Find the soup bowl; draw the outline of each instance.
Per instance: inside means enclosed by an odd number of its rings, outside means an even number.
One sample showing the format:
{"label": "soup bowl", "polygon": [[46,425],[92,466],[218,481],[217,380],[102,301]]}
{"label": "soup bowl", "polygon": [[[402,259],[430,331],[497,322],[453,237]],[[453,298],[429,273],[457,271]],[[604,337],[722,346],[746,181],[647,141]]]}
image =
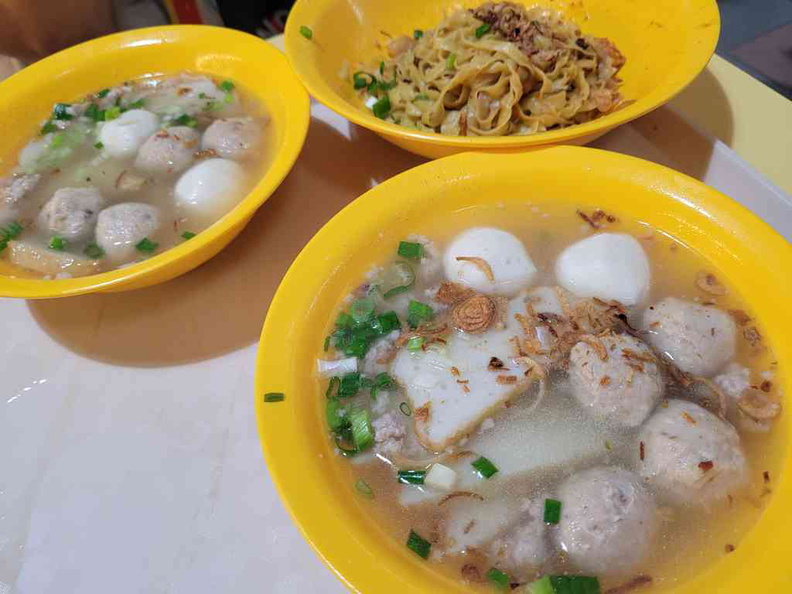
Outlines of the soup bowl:
{"label": "soup bowl", "polygon": [[[632,3],[619,0],[542,0],[523,4],[553,7],[574,19],[584,32],[613,40],[627,58],[618,76],[623,79],[622,93],[627,102],[619,109],[587,123],[532,135],[492,137],[449,136],[419,131],[383,121],[362,105],[350,83],[339,75],[343,64],[368,63],[382,59],[376,44],[385,39],[381,32],[396,36],[434,27],[451,8],[479,6],[484,0],[403,0],[399,2],[384,2],[376,0],[298,0],[290,14],[285,33],[286,52],[298,76],[316,99],[353,122],[373,131],[402,148],[426,157],[434,158],[464,151],[511,152],[555,144],[585,144],[612,129],[663,105],[688,85],[704,68],[714,51],[719,33],[719,15],[716,0],[667,0]],[[308,27],[312,33],[309,40],[299,32],[301,27]]]}
{"label": "soup bowl", "polygon": [[147,74],[172,74],[186,70],[235,80],[267,110],[273,129],[271,149],[275,154],[261,178],[236,207],[211,226],[190,240],[142,262],[119,269],[81,278],[46,280],[23,278],[5,261],[0,258],[0,297],[51,298],[95,292],[121,291],[144,287],[169,280],[194,268],[215,255],[235,237],[278,186],[292,167],[304,143],[310,117],[308,96],[281,52],[259,38],[225,28],[202,26],[164,26],[131,31],[99,38],[65,50],[29,66],[0,84],[0,169],[1,176],[14,166],[18,152],[27,142],[36,126],[49,115],[54,103],[71,100],[96,90]]}
{"label": "soup bowl", "polygon": [[[365,193],[330,220],[303,249],[285,276],[271,304],[261,335],[255,383],[255,405],[259,434],[268,469],[292,517],[316,552],[352,591],[377,594],[404,592],[465,592],[464,585],[440,573],[386,533],[366,509],[371,502],[356,494],[350,465],[334,463],[335,449],[327,431],[324,401],[313,369],[339,302],[357,286],[371,266],[387,260],[396,244],[428,217],[454,213],[473,207],[570,204],[568,208],[601,209],[648,225],[679,240],[703,256],[751,306],[782,369],[792,363],[792,317],[788,305],[792,296],[792,280],[782,272],[792,269],[792,247],[761,220],[731,199],[687,176],[644,160],[599,150],[570,146],[512,155],[465,153],[424,164],[394,177]],[[651,590],[681,594],[789,591],[790,577],[786,559],[792,547],[784,536],[792,527],[792,469],[788,460],[789,414],[781,416],[771,435],[778,458],[773,472],[773,491],[761,517],[731,554],[723,556],[704,572],[669,589]],[[792,392],[789,374],[782,378],[783,393]],[[285,395],[279,402],[263,396],[272,392]]]}

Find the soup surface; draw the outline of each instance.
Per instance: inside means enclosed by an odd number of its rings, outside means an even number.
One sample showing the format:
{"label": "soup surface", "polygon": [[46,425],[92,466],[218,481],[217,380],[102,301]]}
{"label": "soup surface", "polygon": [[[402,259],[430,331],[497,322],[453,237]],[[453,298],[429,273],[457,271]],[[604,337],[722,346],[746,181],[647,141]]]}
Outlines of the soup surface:
{"label": "soup surface", "polygon": [[351,74],[351,82],[365,104],[376,116],[405,126],[449,135],[492,136],[531,134],[585,122],[616,109],[622,100],[617,74],[626,59],[611,40],[581,33],[576,24],[553,10],[507,2],[484,3],[476,9],[454,11],[433,29],[424,31],[417,29],[409,34],[387,39],[387,55],[372,65],[358,65]]}
{"label": "soup surface", "polygon": [[475,589],[517,583],[528,592],[627,592],[637,588],[661,589],[692,577],[735,549],[770,497],[782,447],[772,425],[781,412],[777,362],[738,293],[702,257],[674,239],[614,213],[527,206],[467,208],[428,222],[393,246],[393,259],[361,272],[361,283],[339,306],[338,318],[330,321],[317,368],[320,398],[325,402],[329,433],[339,454],[337,463],[360,504],[383,529],[437,569]]}
{"label": "soup surface", "polygon": [[169,76],[148,76],[89,94],[76,102],[55,104],[50,118],[41,124],[34,138],[19,153],[16,166],[0,183],[0,225],[2,232],[0,257],[16,267],[13,274],[47,278],[68,278],[93,274],[136,263],[186,241],[221,218],[243,198],[260,177],[269,157],[267,146],[271,130],[264,109],[233,82],[190,73]]}

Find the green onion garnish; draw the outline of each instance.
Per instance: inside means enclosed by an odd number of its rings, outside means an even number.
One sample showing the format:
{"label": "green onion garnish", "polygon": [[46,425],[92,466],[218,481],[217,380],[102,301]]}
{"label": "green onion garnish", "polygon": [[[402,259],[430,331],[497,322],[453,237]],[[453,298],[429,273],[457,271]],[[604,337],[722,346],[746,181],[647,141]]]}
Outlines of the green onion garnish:
{"label": "green onion garnish", "polygon": [[52,115],[54,119],[59,120],[72,120],[74,116],[67,111],[71,104],[57,103],[53,109]]}
{"label": "green onion garnish", "polygon": [[426,471],[422,470],[402,470],[397,472],[397,481],[402,484],[422,485],[425,481]]}
{"label": "green onion garnish", "polygon": [[555,594],[555,592],[549,576],[543,576],[543,577],[530,583],[526,587],[526,594]]}
{"label": "green onion garnish", "polygon": [[193,117],[186,114],[183,115],[173,120],[172,125],[177,126],[186,126],[194,128],[197,127],[198,123],[197,119]]}
{"label": "green onion garnish", "polygon": [[100,140],[93,145],[96,149],[100,150],[104,148],[104,145]]}
{"label": "green onion garnish", "polygon": [[353,319],[349,314],[345,312],[340,312],[336,319],[335,325],[340,328],[348,328],[352,327],[353,323]]}
{"label": "green onion garnish", "polygon": [[546,498],[544,506],[544,514],[543,521],[548,524],[558,524],[560,518],[562,505],[561,501],[549,498]]}
{"label": "green onion garnish", "polygon": [[413,260],[420,260],[423,255],[423,244],[404,241],[400,241],[397,252],[399,256]]}
{"label": "green onion garnish", "polygon": [[397,314],[393,311],[389,311],[378,316],[378,318],[382,334],[387,334],[393,331],[402,328]]}
{"label": "green onion garnish", "polygon": [[491,25],[488,23],[484,23],[475,30],[475,36],[478,40],[491,30]]}
{"label": "green onion garnish", "polygon": [[0,227],[0,236],[4,240],[16,239],[20,235],[25,228],[15,220],[4,227]]}
{"label": "green onion garnish", "polygon": [[142,98],[128,105],[127,109],[129,110],[142,108],[145,104],[145,100]]}
{"label": "green onion garnish", "polygon": [[406,544],[408,548],[424,559],[428,559],[431,551],[431,544],[414,531],[411,530]]}
{"label": "green onion garnish", "polygon": [[379,67],[379,71],[382,76],[384,73],[385,62],[383,61],[381,61]]}
{"label": "green onion garnish", "polygon": [[367,87],[373,82],[376,81],[375,77],[365,72],[360,71],[353,74],[353,89],[358,90]]}
{"label": "green onion garnish", "polygon": [[413,33],[413,37],[417,40],[423,37],[424,33],[422,30],[418,29],[415,29]]}
{"label": "green onion garnish", "polygon": [[533,594],[600,594],[601,590],[598,578],[587,576],[545,576],[529,584],[527,591]]}
{"label": "green onion garnish", "polygon": [[84,254],[88,257],[94,259],[98,259],[104,256],[105,253],[103,249],[95,243],[93,242],[87,244],[84,250]]}
{"label": "green onion garnish", "polygon": [[104,111],[104,117],[105,121],[111,121],[121,116],[122,110],[119,106],[113,106]]}
{"label": "green onion garnish", "polygon": [[328,335],[325,339],[323,345],[323,352],[327,352],[329,348],[331,343],[332,335]]}
{"label": "green onion garnish", "polygon": [[430,98],[427,94],[423,93],[418,93],[413,99],[413,101],[428,100],[430,100]]}
{"label": "green onion garnish", "polygon": [[99,99],[106,97],[110,92],[110,91],[109,87],[98,92],[96,95]]}
{"label": "green onion garnish", "polygon": [[344,375],[340,380],[340,384],[338,390],[338,396],[341,398],[348,398],[356,395],[360,389],[361,381],[360,373],[356,372],[352,372]]}
{"label": "green onion garnish", "polygon": [[181,236],[184,240],[188,240],[191,239],[196,236],[196,233],[190,231],[186,231],[181,234]]}
{"label": "green onion garnish", "polygon": [[352,446],[350,448],[347,441],[341,436],[337,435],[335,439],[335,444],[342,456],[347,457],[351,457],[356,455],[359,451],[356,447]]}
{"label": "green onion garnish", "polygon": [[372,489],[365,480],[359,478],[355,485],[356,490],[363,496],[370,499],[374,499],[374,493]]}
{"label": "green onion garnish", "polygon": [[229,93],[233,91],[235,87],[234,83],[230,80],[223,80],[218,86],[219,89],[227,93]]}
{"label": "green onion garnish", "polygon": [[156,250],[159,244],[150,240],[146,237],[136,244],[136,249],[141,252],[146,253],[150,253]]}
{"label": "green onion garnish", "polygon": [[408,312],[407,321],[411,328],[417,328],[422,322],[429,321],[433,318],[434,314],[432,307],[416,300],[411,300],[408,305]]}
{"label": "green onion garnish", "polygon": [[384,79],[376,83],[376,89],[383,91],[387,91],[395,87],[397,83],[397,80],[385,81]]}
{"label": "green onion garnish", "polygon": [[423,344],[424,346],[425,341],[424,337],[419,336],[415,336],[410,338],[407,343],[407,347],[408,351],[414,352],[422,350]]}
{"label": "green onion garnish", "polygon": [[495,475],[498,471],[498,468],[488,459],[484,457],[480,457],[472,463],[473,468],[475,469],[482,478],[488,479]]}
{"label": "green onion garnish", "polygon": [[352,304],[350,308],[350,314],[353,320],[358,324],[360,324],[370,320],[374,317],[375,309],[374,301],[369,297],[363,297],[365,298],[356,299]]}
{"label": "green onion garnish", "polygon": [[487,572],[486,577],[487,579],[500,589],[508,589],[510,585],[511,581],[510,577],[505,573],[498,569],[493,567]]}
{"label": "green onion garnish", "polygon": [[412,412],[410,407],[408,403],[406,402],[401,402],[399,406],[399,410],[406,416],[411,416]]}
{"label": "green onion garnish", "polygon": [[383,295],[383,297],[387,299],[398,294],[408,291],[415,281],[415,274],[409,263],[401,261],[397,261],[387,268],[382,274],[379,285]]}
{"label": "green onion garnish", "polygon": [[342,404],[335,398],[329,398],[326,403],[326,417],[328,425],[331,431],[335,432],[339,432],[347,425],[348,421],[346,417],[346,410]]}
{"label": "green onion garnish", "polygon": [[66,246],[66,241],[62,237],[58,236],[53,236],[49,244],[49,248],[56,251],[63,251]]}
{"label": "green onion garnish", "polygon": [[370,393],[372,398],[376,398],[377,395],[380,390],[386,390],[394,386],[395,382],[389,374],[384,372],[377,374],[374,379],[370,388]]}
{"label": "green onion garnish", "polygon": [[353,441],[358,451],[362,451],[372,445],[374,440],[374,433],[371,424],[368,410],[364,409],[354,409],[349,414],[349,418],[351,425],[351,432]]}
{"label": "green onion garnish", "polygon": [[54,135],[50,142],[49,146],[53,148],[60,147],[65,142],[65,137],[63,133],[59,132]]}
{"label": "green onion garnish", "polygon": [[105,110],[101,110],[97,105],[92,103],[85,111],[84,115],[89,118],[96,122],[104,121],[106,116]]}
{"label": "green onion garnish", "polygon": [[377,102],[373,104],[372,109],[373,114],[378,118],[383,119],[390,113],[391,109],[391,104],[389,99],[387,95],[385,95],[376,101]]}
{"label": "green onion garnish", "polygon": [[286,396],[282,393],[273,392],[264,394],[264,402],[270,403],[275,402],[280,402],[284,400]]}
{"label": "green onion garnish", "polygon": [[312,29],[304,25],[299,27],[299,33],[306,39],[311,40],[313,35]]}
{"label": "green onion garnish", "polygon": [[330,380],[325,394],[326,398],[331,398],[338,395],[338,390],[340,386],[341,380],[339,377],[335,376],[330,379]]}
{"label": "green onion garnish", "polygon": [[456,54],[454,53],[450,53],[447,58],[446,63],[446,69],[451,70],[455,68],[456,58]]}
{"label": "green onion garnish", "polygon": [[43,126],[41,129],[41,135],[43,135],[54,132],[58,131],[59,128],[51,121],[47,121]]}

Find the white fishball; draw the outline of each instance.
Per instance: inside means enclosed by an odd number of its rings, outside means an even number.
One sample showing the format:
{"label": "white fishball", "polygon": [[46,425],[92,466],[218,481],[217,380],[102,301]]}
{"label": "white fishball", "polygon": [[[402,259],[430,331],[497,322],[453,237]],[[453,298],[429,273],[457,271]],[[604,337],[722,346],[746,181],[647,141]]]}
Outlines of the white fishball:
{"label": "white fishball", "polygon": [[[496,228],[476,227],[465,231],[456,237],[447,248],[443,258],[445,274],[448,280],[468,286],[482,293],[512,296],[529,286],[538,271],[522,242],[515,235]],[[481,258],[491,269],[493,280],[489,278],[485,269],[480,265],[470,261],[461,260],[457,258]]]}
{"label": "white fishball", "polygon": [[113,157],[128,157],[134,155],[144,142],[160,128],[160,122],[158,116],[146,110],[134,109],[123,113],[118,118],[105,123],[99,133],[99,139],[102,143],[104,152]]}
{"label": "white fishball", "polygon": [[237,163],[230,160],[217,158],[205,160],[195,165],[184,173],[178,181],[175,187],[175,197],[177,205],[187,217],[194,217],[208,223],[214,222],[232,209],[239,202],[243,188],[244,176],[244,169]]}
{"label": "white fishball", "polygon": [[639,242],[628,234],[601,233],[582,240],[566,248],[557,258],[555,270],[557,279],[560,285],[579,297],[595,297],[606,300],[615,300],[627,306],[635,305],[645,298],[648,293],[650,281],[650,268],[647,256]]}
{"label": "white fishball", "polygon": [[120,203],[102,210],[99,214],[96,229],[96,242],[106,253],[109,259],[117,263],[132,261],[138,254],[135,246],[145,238],[150,237],[157,231],[160,225],[160,218],[158,209],[150,205],[142,203]]}

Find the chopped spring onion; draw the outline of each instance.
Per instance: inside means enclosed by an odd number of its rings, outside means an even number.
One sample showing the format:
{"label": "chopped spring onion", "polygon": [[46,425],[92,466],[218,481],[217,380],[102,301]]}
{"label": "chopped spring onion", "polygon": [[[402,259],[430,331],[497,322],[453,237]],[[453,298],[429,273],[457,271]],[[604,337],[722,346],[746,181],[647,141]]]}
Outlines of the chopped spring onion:
{"label": "chopped spring onion", "polygon": [[370,499],[374,499],[374,493],[372,489],[365,480],[359,479],[355,485],[356,490],[363,496]]}
{"label": "chopped spring onion", "polygon": [[408,351],[414,352],[422,350],[423,346],[425,342],[425,338],[420,336],[416,336],[410,338],[407,343],[407,347]]}
{"label": "chopped spring onion", "polygon": [[270,403],[275,402],[280,402],[284,400],[286,396],[282,393],[273,392],[264,394],[264,402]]}
{"label": "chopped spring onion", "polygon": [[89,118],[96,122],[104,121],[106,116],[106,111],[100,109],[97,105],[92,103],[88,107],[85,112],[84,115]]}
{"label": "chopped spring onion", "polygon": [[136,244],[136,249],[141,252],[146,253],[150,253],[154,252],[157,248],[159,244],[150,240],[146,237]]}
{"label": "chopped spring onion", "polygon": [[98,142],[97,142],[93,145],[95,149],[101,150],[104,148],[104,144],[100,141]]}
{"label": "chopped spring onion", "polygon": [[372,445],[374,440],[374,433],[371,424],[368,410],[364,409],[354,409],[349,413],[349,417],[351,425],[351,432],[353,441],[358,451],[362,451]]}
{"label": "chopped spring onion", "polygon": [[99,259],[105,255],[105,251],[99,246],[95,243],[92,242],[87,244],[84,250],[84,254],[88,257],[94,259]]}
{"label": "chopped spring onion", "polygon": [[181,234],[181,236],[184,240],[188,240],[191,239],[196,236],[196,233],[190,231],[186,231]]}
{"label": "chopped spring onion", "polygon": [[406,416],[411,416],[412,412],[411,408],[407,402],[401,402],[399,406],[399,410]]}
{"label": "chopped spring onion", "polygon": [[374,379],[370,388],[370,393],[372,398],[376,398],[379,391],[382,390],[386,390],[394,386],[395,383],[393,379],[389,374],[384,372],[377,374]]}
{"label": "chopped spring onion", "polygon": [[397,261],[387,268],[382,274],[379,281],[379,287],[384,298],[387,299],[401,293],[408,291],[415,281],[415,275],[413,269],[407,262]]}
{"label": "chopped spring onion", "polygon": [[53,107],[52,117],[57,120],[64,120],[66,121],[71,120],[75,117],[67,111],[71,104],[58,103]]}
{"label": "chopped spring onion", "polygon": [[547,498],[544,504],[544,512],[543,521],[548,524],[558,524],[561,514],[562,502],[558,500]]}
{"label": "chopped spring onion", "polygon": [[304,26],[300,26],[299,31],[300,35],[302,35],[305,39],[310,40],[312,39],[313,35],[312,29],[308,27],[303,25]]}
{"label": "chopped spring onion", "polygon": [[62,237],[58,236],[53,236],[49,244],[49,248],[56,251],[63,251],[66,246],[66,241]]}
{"label": "chopped spring onion", "polygon": [[372,111],[374,115],[378,118],[383,119],[390,113],[391,109],[391,104],[389,99],[387,95],[385,95],[375,102],[372,107]]}
{"label": "chopped spring onion", "polygon": [[145,104],[145,100],[141,98],[141,99],[138,100],[128,105],[127,109],[129,110],[142,108]]}
{"label": "chopped spring onion", "polygon": [[341,378],[338,390],[338,396],[341,398],[346,398],[354,396],[360,391],[361,378],[360,373],[356,372],[351,373],[348,373]]}
{"label": "chopped spring onion", "polygon": [[[353,88],[356,90],[362,89],[370,86],[374,82],[376,81],[375,77],[365,72],[360,71],[353,74]],[[368,77],[368,80],[365,78]]]}
{"label": "chopped spring onion", "polygon": [[377,82],[374,90],[387,91],[395,87],[398,81],[395,80],[387,81],[383,80]]}
{"label": "chopped spring onion", "polygon": [[328,377],[353,373],[357,372],[358,366],[358,360],[355,356],[337,360],[317,360],[317,371],[321,377]]}
{"label": "chopped spring onion", "polygon": [[488,23],[484,23],[475,30],[475,36],[478,40],[491,30],[491,25]]}
{"label": "chopped spring onion", "polygon": [[65,134],[60,132],[55,134],[52,138],[50,142],[49,147],[53,148],[57,148],[63,145],[66,139]]}
{"label": "chopped spring onion", "polygon": [[389,311],[378,316],[378,318],[380,329],[383,334],[387,334],[395,330],[400,329],[401,325],[397,314],[393,311]]}
{"label": "chopped spring onion", "polygon": [[426,471],[420,470],[403,470],[397,472],[397,481],[402,484],[422,485],[425,481]]}
{"label": "chopped spring onion", "polygon": [[555,594],[555,592],[549,576],[545,576],[528,584],[525,589],[526,594]]}
{"label": "chopped spring onion", "polygon": [[498,569],[493,567],[487,572],[486,577],[487,579],[500,589],[508,589],[510,585],[511,581],[510,577],[505,573]]}
{"label": "chopped spring onion", "polygon": [[335,324],[338,328],[351,328],[354,321],[350,314],[344,312],[340,312],[336,319]]}
{"label": "chopped spring onion", "polygon": [[598,578],[587,576],[546,576],[528,585],[530,594],[600,594],[600,586]]}
{"label": "chopped spring onion", "polygon": [[345,443],[344,439],[340,436],[336,436],[335,444],[342,456],[347,457],[351,457],[356,455],[360,451],[355,447],[348,447],[348,443]]}
{"label": "chopped spring onion", "polygon": [[18,222],[14,221],[4,227],[0,227],[0,252],[6,249],[9,241],[18,237],[24,229]]}
{"label": "chopped spring onion", "polygon": [[415,29],[413,33],[413,37],[417,40],[423,37],[424,33],[422,30],[418,29]]}
{"label": "chopped spring onion", "polygon": [[408,259],[419,260],[423,257],[423,244],[415,242],[400,241],[397,251],[398,255]]}
{"label": "chopped spring onion", "polygon": [[235,87],[234,83],[230,80],[223,80],[218,86],[218,88],[226,93],[229,93],[233,91]]}
{"label": "chopped spring onion", "polygon": [[344,406],[335,398],[331,398],[327,400],[325,409],[327,422],[329,427],[332,432],[340,432],[348,422],[347,417],[348,412]]}
{"label": "chopped spring onion", "polygon": [[329,381],[325,396],[328,398],[332,398],[333,396],[337,396],[338,390],[341,381],[339,377],[332,377]]}
{"label": "chopped spring onion", "polygon": [[424,559],[428,559],[431,551],[431,543],[426,540],[414,531],[411,529],[406,545],[408,548]]}
{"label": "chopped spring onion", "polygon": [[58,131],[59,128],[51,121],[47,121],[43,126],[41,130],[41,134],[44,135],[54,132]]}
{"label": "chopped spring onion", "polygon": [[382,76],[384,73],[384,69],[385,65],[384,61],[381,61],[379,67],[379,71]]}
{"label": "chopped spring onion", "polygon": [[193,117],[186,114],[184,114],[177,118],[172,121],[171,125],[176,126],[187,126],[193,128],[197,127],[198,123],[197,119]]}
{"label": "chopped spring onion", "polygon": [[109,121],[119,118],[123,110],[118,106],[114,106],[105,110],[105,116],[104,114],[105,121]]}
{"label": "chopped spring onion", "polygon": [[369,297],[363,297],[355,300],[350,307],[350,314],[354,322],[358,324],[368,322],[374,317],[375,309],[374,301]]}
{"label": "chopped spring onion", "polygon": [[456,59],[456,54],[454,53],[450,53],[447,58],[446,63],[446,69],[451,70],[455,69]]}
{"label": "chopped spring onion", "polygon": [[408,312],[407,321],[411,328],[417,328],[422,322],[429,321],[434,317],[434,312],[431,306],[428,305],[416,300],[411,300],[408,305]]}
{"label": "chopped spring onion", "polygon": [[484,457],[480,457],[472,463],[473,468],[475,469],[482,478],[488,479],[495,475],[498,471],[498,468],[488,459]]}
{"label": "chopped spring onion", "polygon": [[105,88],[97,93],[96,96],[101,99],[102,98],[106,97],[110,92],[110,90],[109,88]]}

